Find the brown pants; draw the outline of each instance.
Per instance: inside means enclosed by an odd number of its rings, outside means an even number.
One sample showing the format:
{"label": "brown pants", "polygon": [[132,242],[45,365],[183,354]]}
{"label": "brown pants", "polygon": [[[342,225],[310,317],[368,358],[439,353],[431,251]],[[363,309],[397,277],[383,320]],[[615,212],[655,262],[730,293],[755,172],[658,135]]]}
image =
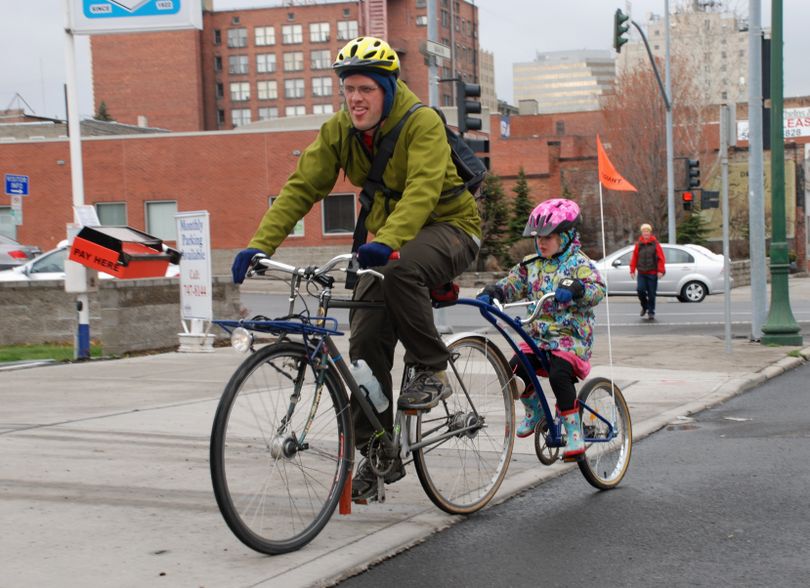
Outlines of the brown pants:
{"label": "brown pants", "polygon": [[[389,430],[393,425],[393,393],[391,372],[394,362],[394,352],[397,341],[401,341],[405,349],[405,362],[434,371],[446,370],[449,353],[435,326],[429,293],[430,289],[453,280],[469,266],[475,258],[478,247],[471,237],[456,227],[445,223],[427,225],[410,241],[401,247],[399,260],[393,260],[377,270],[386,277],[383,281],[370,276],[361,276],[355,288],[353,298],[357,300],[384,301],[386,310],[357,309],[350,311],[350,357],[352,361],[365,359],[391,403],[385,413],[380,416],[383,425]],[[353,397],[351,402],[356,447],[363,449],[374,432],[371,425]]]}

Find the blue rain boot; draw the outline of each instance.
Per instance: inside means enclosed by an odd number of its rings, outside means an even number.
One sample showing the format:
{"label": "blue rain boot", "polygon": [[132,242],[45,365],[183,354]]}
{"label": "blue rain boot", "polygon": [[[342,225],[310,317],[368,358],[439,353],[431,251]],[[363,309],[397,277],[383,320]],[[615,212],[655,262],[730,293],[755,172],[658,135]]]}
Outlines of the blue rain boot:
{"label": "blue rain boot", "polygon": [[539,399],[537,395],[533,389],[529,389],[521,395],[520,400],[524,406],[526,415],[522,421],[518,426],[516,430],[516,436],[519,438],[524,438],[533,434],[536,425],[542,415],[542,410],[540,406]]}
{"label": "blue rain boot", "polygon": [[561,418],[566,431],[566,446],[563,455],[563,461],[567,462],[578,461],[584,456],[585,450],[585,445],[583,439],[583,435],[580,415],[578,405],[573,409],[560,413]]}

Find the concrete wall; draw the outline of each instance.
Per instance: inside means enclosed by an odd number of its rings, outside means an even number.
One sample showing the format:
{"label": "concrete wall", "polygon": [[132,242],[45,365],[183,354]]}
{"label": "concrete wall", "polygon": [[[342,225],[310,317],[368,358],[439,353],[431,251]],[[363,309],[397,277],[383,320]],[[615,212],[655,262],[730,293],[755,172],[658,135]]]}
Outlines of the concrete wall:
{"label": "concrete wall", "polygon": [[[137,280],[106,280],[100,283],[98,291],[89,294],[91,339],[100,342],[104,355],[121,355],[132,352],[176,348],[178,344],[178,333],[181,332],[179,280],[162,278]],[[62,281],[42,281],[40,282],[0,283],[0,344],[5,345],[56,342],[69,343],[73,341],[77,323],[76,295],[65,293]],[[217,277],[213,279],[214,317],[237,318],[240,306],[239,289],[227,279]],[[215,326],[210,332],[220,338],[225,338],[226,334]]]}

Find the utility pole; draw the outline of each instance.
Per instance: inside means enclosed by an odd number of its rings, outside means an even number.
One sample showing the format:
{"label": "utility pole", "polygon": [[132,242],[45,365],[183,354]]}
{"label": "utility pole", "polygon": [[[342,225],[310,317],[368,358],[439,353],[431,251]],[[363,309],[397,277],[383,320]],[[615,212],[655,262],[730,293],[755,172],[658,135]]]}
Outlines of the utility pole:
{"label": "utility pole", "polygon": [[789,263],[786,236],[785,180],[784,163],[783,79],[783,21],[782,0],[772,0],[771,93],[771,163],[772,235],[770,251],[771,285],[771,305],[767,322],[763,327],[762,344],[793,345],[802,345],[802,337],[799,333],[800,328],[792,314],[789,299],[788,279]]}
{"label": "utility pole", "polygon": [[762,336],[762,327],[767,317],[767,294],[765,252],[765,225],[763,156],[762,41],[761,16],[761,0],[749,0],[749,25],[748,40],[749,44],[748,85],[749,153],[748,193],[749,209],[749,247],[752,313],[751,331],[750,339],[758,342]]}

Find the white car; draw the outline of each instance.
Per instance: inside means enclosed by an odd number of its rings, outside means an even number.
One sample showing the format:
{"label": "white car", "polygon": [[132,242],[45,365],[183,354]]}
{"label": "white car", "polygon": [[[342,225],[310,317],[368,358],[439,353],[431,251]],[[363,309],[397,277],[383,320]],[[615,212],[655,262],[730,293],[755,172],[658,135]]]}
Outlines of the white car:
{"label": "white car", "polygon": [[[0,271],[0,282],[47,280],[65,280],[65,274],[64,266],[68,253],[68,242],[64,240],[59,243],[57,247],[41,255],[26,263],[8,270]],[[177,277],[179,273],[179,265],[169,264],[164,277]],[[115,279],[113,275],[99,272],[99,279]]]}
{"label": "white car", "polygon": [[[682,302],[701,302],[706,295],[724,292],[724,257],[698,245],[678,245],[661,243],[666,263],[666,272],[664,277],[658,281],[657,296],[675,297]],[[619,250],[596,262],[598,269],[607,280],[609,295],[636,295],[636,280],[630,277],[629,267],[634,245],[630,245]]]}

